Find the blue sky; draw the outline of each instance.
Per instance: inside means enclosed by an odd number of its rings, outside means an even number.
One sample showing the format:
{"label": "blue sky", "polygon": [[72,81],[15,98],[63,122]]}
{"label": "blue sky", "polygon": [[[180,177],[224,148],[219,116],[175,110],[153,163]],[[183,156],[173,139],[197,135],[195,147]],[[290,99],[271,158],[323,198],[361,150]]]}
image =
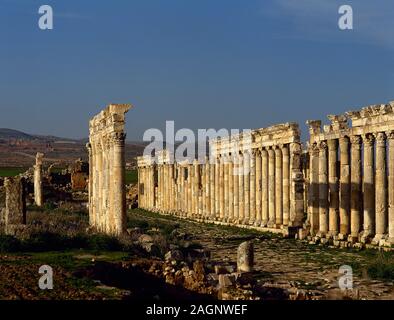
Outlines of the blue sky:
{"label": "blue sky", "polygon": [[[127,114],[127,139],[141,140],[144,131],[149,128],[163,128],[166,120],[175,120],[176,129],[183,128],[259,128],[282,122],[293,121],[299,122],[304,133],[306,119],[326,119],[326,115],[341,113],[367,105],[394,100],[394,2],[386,0],[359,0],[355,1],[317,0],[117,0],[110,1],[74,0],[62,1],[0,0],[0,126],[22,130],[29,133],[46,134],[77,138],[86,137],[88,133],[88,119],[110,103],[132,103],[136,107]],[[337,25],[339,17],[338,9],[341,4],[351,4],[354,12],[354,31],[340,31]],[[54,30],[44,32],[38,28],[38,7],[44,4],[52,5],[54,12]]]}

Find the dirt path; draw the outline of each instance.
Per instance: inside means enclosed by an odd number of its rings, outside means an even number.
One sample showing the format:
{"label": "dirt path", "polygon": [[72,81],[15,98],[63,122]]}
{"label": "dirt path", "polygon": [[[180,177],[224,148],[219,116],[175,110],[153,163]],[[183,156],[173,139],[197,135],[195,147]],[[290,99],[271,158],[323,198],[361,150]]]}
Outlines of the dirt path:
{"label": "dirt path", "polygon": [[[346,249],[329,248],[313,245],[291,239],[284,239],[273,236],[273,237],[232,227],[225,227],[194,222],[188,220],[178,219],[174,221],[179,222],[179,231],[190,234],[192,240],[198,242],[210,250],[212,260],[221,261],[236,261],[237,248],[240,243],[250,238],[254,239],[255,251],[255,268],[261,275],[260,281],[266,282],[285,287],[289,285],[299,288],[311,290],[317,294],[335,298],[338,293],[339,266],[350,265],[354,266],[353,284],[355,297],[362,299],[394,299],[394,287],[392,282],[368,279],[366,267],[377,256],[378,252],[364,251],[359,252]],[[153,219],[166,221],[175,219],[173,217],[154,215],[156,216],[143,216],[146,220]]]}

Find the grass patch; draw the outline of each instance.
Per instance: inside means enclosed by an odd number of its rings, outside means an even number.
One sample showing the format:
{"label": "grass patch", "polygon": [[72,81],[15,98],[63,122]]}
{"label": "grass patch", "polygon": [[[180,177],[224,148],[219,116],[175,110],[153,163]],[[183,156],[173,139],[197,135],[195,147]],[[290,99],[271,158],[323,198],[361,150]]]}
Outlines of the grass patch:
{"label": "grass patch", "polygon": [[27,169],[28,168],[18,167],[1,167],[0,170],[0,177],[13,177],[18,175],[21,173],[25,172]]}

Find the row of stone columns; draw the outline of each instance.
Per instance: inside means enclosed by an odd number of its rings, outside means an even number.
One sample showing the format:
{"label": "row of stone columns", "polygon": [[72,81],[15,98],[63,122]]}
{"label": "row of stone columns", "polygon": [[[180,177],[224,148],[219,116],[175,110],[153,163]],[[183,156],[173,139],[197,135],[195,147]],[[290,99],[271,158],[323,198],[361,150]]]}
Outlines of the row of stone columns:
{"label": "row of stone columns", "polygon": [[[335,139],[315,143],[310,146],[309,208],[308,216],[312,235],[328,238],[332,237],[342,240],[379,243],[383,239],[394,239],[394,192],[389,188],[394,186],[394,133],[379,132],[374,134],[369,133],[362,135],[347,136]],[[387,161],[389,165],[389,176],[387,170]],[[390,152],[387,157],[387,146]]]}
{"label": "row of stone columns", "polygon": [[[174,164],[158,163],[157,168],[157,181],[152,181],[154,167],[139,167],[139,188],[144,190],[139,201],[139,206],[143,208],[175,213],[186,217],[262,227],[277,228],[289,226],[300,226],[302,217],[302,191],[295,184],[291,183],[293,171],[302,175],[300,168],[294,171],[295,166],[291,165],[290,145],[277,146],[257,149],[247,152],[235,154],[223,154],[213,160],[200,163],[196,160],[192,162],[180,164]],[[148,193],[157,197],[157,202],[153,200],[147,201],[150,197]],[[298,210],[297,214],[290,214],[291,210]],[[157,192],[153,193],[154,185],[157,185]],[[300,194],[296,195],[296,189]]]}

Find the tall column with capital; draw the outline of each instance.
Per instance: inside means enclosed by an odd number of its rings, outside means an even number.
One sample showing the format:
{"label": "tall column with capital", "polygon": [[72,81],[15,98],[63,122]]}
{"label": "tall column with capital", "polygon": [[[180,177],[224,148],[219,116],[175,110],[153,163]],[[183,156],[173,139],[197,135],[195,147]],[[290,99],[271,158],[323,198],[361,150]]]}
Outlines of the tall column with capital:
{"label": "tall column with capital", "polygon": [[230,152],[229,159],[229,166],[228,170],[229,180],[229,200],[228,198],[229,205],[229,209],[228,218],[227,222],[232,223],[233,223],[234,217],[234,166],[233,157],[231,153]]}
{"label": "tall column with capital", "polygon": [[219,220],[222,221],[223,221],[224,217],[225,203],[224,198],[225,184],[225,180],[224,182],[225,176],[224,178],[225,172],[224,167],[225,165],[224,160],[224,156],[221,156],[220,158],[219,185]]}
{"label": "tall column with capital", "polygon": [[276,189],[275,182],[275,152],[273,148],[271,147],[268,151],[268,158],[269,166],[268,164],[269,173],[268,171],[269,179],[269,188],[268,192],[269,196],[269,216],[268,227],[273,228],[275,227],[276,219],[276,210],[275,193]]}
{"label": "tall column with capital", "polygon": [[250,217],[248,223],[248,224],[253,225],[256,221],[256,157],[257,149],[252,149],[250,155]]}
{"label": "tall column with capital", "polygon": [[262,192],[261,194],[262,183],[261,178],[262,180],[262,165],[261,150],[257,150],[256,153],[256,158],[255,162],[256,172],[255,186],[256,190],[256,213],[255,226],[260,226],[262,221],[261,208]]}
{"label": "tall column with capital", "polygon": [[269,217],[269,169],[268,152],[266,148],[265,148],[261,150],[262,164],[262,180],[261,178],[262,186],[262,218],[261,225],[262,227],[266,227],[268,223]]}
{"label": "tall column with capital", "polygon": [[359,232],[361,231],[362,199],[361,190],[362,192],[362,180],[361,149],[361,137],[356,135],[351,137],[351,220],[351,232],[349,240],[353,242],[358,241]]}
{"label": "tall column with capital", "polygon": [[386,137],[385,133],[381,132],[376,135],[376,161],[375,184],[375,201],[376,223],[375,221],[376,229],[376,233],[372,243],[378,244],[384,236],[386,232],[387,224],[387,205],[388,207],[387,198],[387,188],[386,155]]}
{"label": "tall column with capital", "polygon": [[216,165],[215,162],[211,162],[212,160],[210,159],[210,204],[209,218],[210,220],[214,220],[215,214],[215,199],[216,189],[215,172],[216,168],[215,170]]}
{"label": "tall column with capital", "polygon": [[229,156],[226,154],[224,158],[224,174],[223,172],[224,178],[224,207],[223,222],[227,222],[228,218],[229,210]]}
{"label": "tall column with capital", "polygon": [[283,173],[282,156],[282,152],[280,147],[276,147],[278,148],[275,148],[275,222],[276,228],[280,228],[283,222],[283,215],[282,217],[283,211],[283,193],[282,195],[283,189],[283,179],[282,175]]}
{"label": "tall column with capital", "polygon": [[126,134],[122,132],[116,132],[112,135],[113,155],[113,161],[111,178],[112,188],[111,187],[113,202],[113,207],[109,210],[113,210],[113,215],[115,219],[115,234],[120,235],[126,231],[126,204],[125,181],[125,140]]}
{"label": "tall column with capital", "polygon": [[289,225],[290,213],[290,165],[289,148],[286,144],[282,148],[282,155],[283,161],[282,159],[283,167],[283,225],[285,226]]}
{"label": "tall column with capital", "polygon": [[349,234],[350,230],[350,182],[351,184],[350,176],[349,137],[343,137],[339,139],[340,147],[340,168],[341,172],[340,189],[340,230],[339,239],[346,239]]}
{"label": "tall column with capital", "polygon": [[220,157],[216,157],[215,162],[215,207],[214,214],[215,220],[218,220],[220,215]]}
{"label": "tall column with capital", "polygon": [[[89,170],[88,187],[88,198],[89,218],[89,224],[91,225],[95,225],[94,216],[94,211],[92,210],[93,202],[93,173],[93,154],[92,145],[90,142],[86,144],[86,147],[88,151]],[[137,176],[139,180],[139,172],[140,168],[137,168],[138,172]],[[137,185],[139,186],[139,181]]]}
{"label": "tall column with capital", "polygon": [[311,235],[316,235],[319,231],[319,148],[316,142],[311,145],[309,152],[310,154],[310,176],[309,199],[309,216],[310,228]]}
{"label": "tall column with capital", "polygon": [[97,197],[96,201],[97,213],[97,220],[98,224],[97,225],[98,231],[103,231],[102,226],[103,216],[104,214],[102,206],[102,193],[103,187],[102,170],[103,158],[102,145],[101,141],[97,141],[97,161],[96,163],[97,167],[96,171],[97,173]]}
{"label": "tall column with capital", "polygon": [[245,213],[244,206],[244,156],[241,152],[239,155],[239,162],[238,160],[239,166],[239,193],[238,192],[239,200],[239,207],[238,224],[242,224],[242,223],[244,219],[244,211]]}
{"label": "tall column with capital", "polygon": [[328,176],[327,145],[326,141],[322,141],[319,146],[319,233],[318,233],[320,237],[324,237],[328,231]]}
{"label": "tall column with capital", "polygon": [[387,135],[389,146],[389,166],[388,189],[389,206],[388,211],[388,229],[389,233],[388,237],[388,241],[392,246],[394,243],[394,131],[389,131]]}
{"label": "tall column with capital", "polygon": [[250,161],[251,155],[249,150],[244,153],[244,162],[243,160],[244,166],[244,218],[242,222],[242,224],[248,224],[250,217],[250,165]]}
{"label": "tall column with capital", "polygon": [[330,202],[329,211],[329,235],[332,237],[337,236],[339,229],[339,196],[338,173],[338,139],[332,139],[327,141],[328,145],[328,155],[329,159],[328,162],[329,184],[329,198]]}
{"label": "tall column with capital", "polygon": [[234,210],[233,219],[232,223],[238,224],[239,212],[239,157],[237,153],[236,152],[233,156],[233,177],[234,183],[233,181],[234,189]]}

